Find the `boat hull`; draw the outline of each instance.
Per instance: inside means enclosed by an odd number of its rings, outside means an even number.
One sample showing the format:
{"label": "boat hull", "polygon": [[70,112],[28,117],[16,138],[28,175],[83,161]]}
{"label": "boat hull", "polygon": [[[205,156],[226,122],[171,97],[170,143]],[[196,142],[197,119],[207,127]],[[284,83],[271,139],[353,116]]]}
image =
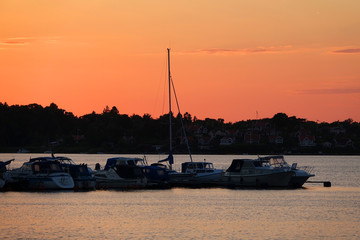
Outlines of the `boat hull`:
{"label": "boat hull", "polygon": [[96,180],[94,179],[74,179],[74,189],[77,190],[95,190],[96,188]]}
{"label": "boat hull", "polygon": [[194,174],[186,173],[182,173],[170,174],[170,183],[172,186],[191,187],[215,187],[221,185],[222,185],[223,177],[223,173],[225,173],[221,170],[216,170],[213,172],[196,173]]}
{"label": "boat hull", "polygon": [[145,179],[112,179],[100,178],[96,178],[96,189],[134,189],[145,188],[147,185],[147,183]]}
{"label": "boat hull", "polygon": [[263,188],[272,187],[282,187],[280,188],[288,187],[291,179],[294,173],[290,171],[286,171],[288,172],[279,172],[264,174],[248,175],[236,174],[228,173],[224,175],[223,179],[223,183],[225,186],[232,187],[259,187]]}
{"label": "boat hull", "polygon": [[306,182],[309,178],[315,176],[311,174],[307,174],[309,175],[296,176],[298,175],[293,176],[290,181],[289,183],[289,187],[292,188],[301,188]]}
{"label": "boat hull", "polygon": [[40,175],[24,176],[11,176],[11,180],[7,181],[7,188],[11,189],[20,190],[27,190],[31,191],[44,190],[65,190],[74,188],[74,182],[72,178],[69,174],[65,173],[55,173],[51,174],[45,175],[38,174]]}

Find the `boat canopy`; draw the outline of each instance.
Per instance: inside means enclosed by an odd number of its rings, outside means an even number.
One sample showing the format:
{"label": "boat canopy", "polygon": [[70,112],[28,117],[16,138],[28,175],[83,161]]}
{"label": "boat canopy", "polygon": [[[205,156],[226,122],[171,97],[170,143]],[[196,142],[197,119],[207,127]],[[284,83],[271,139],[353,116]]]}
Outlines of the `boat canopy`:
{"label": "boat canopy", "polygon": [[104,170],[109,170],[109,169],[114,167],[117,165],[121,165],[138,166],[142,166],[143,164],[143,159],[139,158],[134,158],[118,157],[114,157],[116,158],[111,158],[107,159],[107,162],[104,168]]}
{"label": "boat canopy", "polygon": [[49,161],[58,161],[63,163],[68,162],[70,164],[74,164],[72,160],[70,158],[64,157],[35,157],[37,158],[32,158],[31,157],[30,162],[34,162]]}
{"label": "boat canopy", "polygon": [[210,172],[214,170],[213,164],[209,162],[186,162],[182,163],[182,173],[188,172],[187,171],[187,170],[200,173],[201,172]]}
{"label": "boat canopy", "polygon": [[242,168],[255,168],[255,164],[256,164],[254,160],[248,159],[234,159],[231,164],[230,167],[225,171],[228,172],[240,172]]}
{"label": "boat canopy", "polygon": [[284,156],[282,155],[270,155],[272,156],[259,157],[259,160],[264,160],[279,159],[284,159]]}

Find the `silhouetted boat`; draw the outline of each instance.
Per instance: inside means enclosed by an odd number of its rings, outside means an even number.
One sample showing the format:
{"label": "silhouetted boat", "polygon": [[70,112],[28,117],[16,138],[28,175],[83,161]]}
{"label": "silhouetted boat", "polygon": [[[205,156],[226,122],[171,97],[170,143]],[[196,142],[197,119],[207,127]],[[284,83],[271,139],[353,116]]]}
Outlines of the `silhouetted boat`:
{"label": "silhouetted boat", "polygon": [[269,156],[261,157],[257,158],[262,162],[267,163],[272,167],[276,169],[278,168],[290,170],[294,172],[294,174],[291,178],[289,185],[290,188],[298,188],[302,187],[305,182],[311,177],[314,177],[315,175],[310,173],[312,169],[313,168],[304,166],[305,167],[299,167],[298,168],[297,163],[294,163],[290,166],[285,160],[283,155],[272,155],[274,156]]}
{"label": "silhouetted boat", "polygon": [[107,159],[107,162],[103,170],[97,170],[93,173],[96,180],[96,189],[102,189],[115,188],[128,189],[145,188],[147,185],[147,179],[143,171],[144,164],[144,160],[140,158],[115,157]]}
{"label": "silhouetted boat", "polygon": [[159,163],[154,163],[150,165],[146,164],[141,168],[143,168],[143,172],[147,179],[147,187],[154,188],[166,188],[170,187],[169,182],[170,178],[169,174],[169,170],[166,165]]}
{"label": "silhouetted boat", "polygon": [[[46,159],[51,160],[59,162],[63,170],[71,175],[73,179],[74,183],[74,189],[77,190],[94,190],[95,188],[95,184],[96,180],[95,179],[92,175],[91,169],[88,168],[87,164],[77,164],[71,159],[67,157],[60,156],[56,157],[52,154],[52,158],[48,158]],[[37,158],[40,159],[42,158]]]}
{"label": "silhouetted boat", "polygon": [[294,173],[291,169],[279,168],[274,168],[258,160],[246,159],[234,159],[231,165],[226,171],[224,175],[224,185],[231,187],[258,187],[262,188],[271,187],[288,187],[291,179]]}
{"label": "silhouetted boat", "polygon": [[69,173],[64,172],[59,162],[45,159],[38,159],[30,159],[29,162],[26,162],[19,168],[7,171],[4,174],[4,179],[5,179],[7,188],[11,189],[20,190],[51,190],[70,189],[74,189],[74,183],[72,178]]}

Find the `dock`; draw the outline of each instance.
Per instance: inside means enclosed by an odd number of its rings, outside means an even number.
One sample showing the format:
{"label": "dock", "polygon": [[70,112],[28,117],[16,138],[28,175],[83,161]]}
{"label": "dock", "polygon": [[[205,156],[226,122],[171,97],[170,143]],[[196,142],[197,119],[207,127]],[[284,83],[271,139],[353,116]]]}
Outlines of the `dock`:
{"label": "dock", "polygon": [[305,183],[322,183],[324,187],[331,187],[331,182],[329,181],[308,181]]}

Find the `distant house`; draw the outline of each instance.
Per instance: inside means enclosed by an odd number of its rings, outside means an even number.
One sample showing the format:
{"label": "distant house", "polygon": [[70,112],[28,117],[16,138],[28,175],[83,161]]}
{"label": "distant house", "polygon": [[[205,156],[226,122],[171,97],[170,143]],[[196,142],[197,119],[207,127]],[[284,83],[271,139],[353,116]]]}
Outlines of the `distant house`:
{"label": "distant house", "polygon": [[336,126],[338,127],[333,127],[329,129],[330,133],[338,134],[342,134],[346,133],[346,129],[341,126]]}
{"label": "distant house", "polygon": [[305,131],[301,131],[298,136],[299,144],[302,147],[311,147],[316,146],[315,140],[315,136],[311,135]]}

